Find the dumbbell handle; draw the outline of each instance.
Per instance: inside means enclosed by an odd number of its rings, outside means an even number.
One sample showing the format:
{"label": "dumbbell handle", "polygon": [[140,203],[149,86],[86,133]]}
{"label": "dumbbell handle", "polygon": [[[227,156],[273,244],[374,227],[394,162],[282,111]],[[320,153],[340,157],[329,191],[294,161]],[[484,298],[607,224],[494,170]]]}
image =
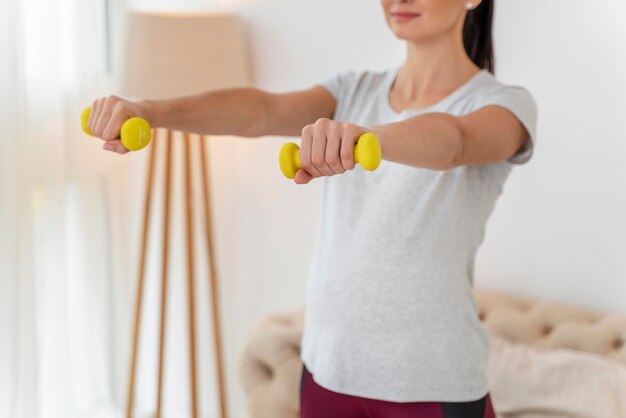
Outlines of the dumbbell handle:
{"label": "dumbbell handle", "polygon": [[[367,133],[360,136],[358,141],[355,145],[354,150],[354,159],[355,163],[360,163],[365,170],[372,171],[379,167],[381,160],[381,149],[380,144],[376,136],[371,133]],[[295,178],[296,172],[302,168],[300,160],[300,147],[296,144],[292,142],[283,145],[279,154],[279,164],[282,172],[287,178],[291,179]]]}
{"label": "dumbbell handle", "polygon": [[[122,126],[120,132],[120,138],[123,146],[128,150],[135,151],[142,149],[150,143],[151,139],[151,126],[145,119],[138,117],[134,117],[125,121]],[[83,112],[81,116],[81,126],[83,131],[90,136],[94,136],[90,130],[88,124],[91,108],[89,105]]]}

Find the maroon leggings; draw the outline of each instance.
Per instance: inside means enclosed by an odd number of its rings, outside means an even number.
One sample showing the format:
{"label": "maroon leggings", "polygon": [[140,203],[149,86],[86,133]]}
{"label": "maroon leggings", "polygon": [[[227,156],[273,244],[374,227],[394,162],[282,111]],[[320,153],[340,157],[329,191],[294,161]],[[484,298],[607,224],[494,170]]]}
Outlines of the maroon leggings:
{"label": "maroon leggings", "polygon": [[488,394],[481,399],[475,401],[458,403],[446,402],[424,402],[396,403],[342,394],[330,391],[317,384],[307,369],[303,366],[300,391],[301,405],[300,418],[307,418],[495,418],[495,414]]}

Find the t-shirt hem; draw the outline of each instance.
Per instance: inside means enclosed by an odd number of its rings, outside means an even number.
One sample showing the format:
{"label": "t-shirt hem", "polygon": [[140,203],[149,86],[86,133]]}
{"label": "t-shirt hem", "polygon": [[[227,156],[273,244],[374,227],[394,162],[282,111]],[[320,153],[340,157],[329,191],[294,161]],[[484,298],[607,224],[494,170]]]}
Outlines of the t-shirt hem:
{"label": "t-shirt hem", "polygon": [[355,391],[332,383],[325,380],[324,376],[316,375],[313,369],[308,361],[301,359],[313,377],[314,381],[319,385],[328,390],[338,393],[347,395],[389,402],[405,403],[410,402],[471,402],[485,397],[489,392],[488,385],[483,385],[476,389],[460,391],[440,390],[429,390],[421,389],[412,393],[400,394],[391,394],[380,391],[374,390],[366,392],[360,391]]}

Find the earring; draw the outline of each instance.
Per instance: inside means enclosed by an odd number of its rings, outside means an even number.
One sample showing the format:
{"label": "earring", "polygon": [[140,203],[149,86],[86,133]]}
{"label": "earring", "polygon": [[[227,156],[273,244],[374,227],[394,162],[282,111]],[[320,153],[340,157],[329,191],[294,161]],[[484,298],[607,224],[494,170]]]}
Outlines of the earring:
{"label": "earring", "polygon": [[468,10],[472,10],[474,6],[473,3],[469,2],[467,2],[466,5],[466,9]]}

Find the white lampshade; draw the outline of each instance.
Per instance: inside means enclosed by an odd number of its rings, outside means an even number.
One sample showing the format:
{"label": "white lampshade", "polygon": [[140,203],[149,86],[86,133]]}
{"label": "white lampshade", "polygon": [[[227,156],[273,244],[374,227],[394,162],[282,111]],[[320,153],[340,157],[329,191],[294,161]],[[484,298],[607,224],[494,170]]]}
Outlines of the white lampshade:
{"label": "white lampshade", "polygon": [[193,94],[217,89],[246,86],[251,82],[248,54],[242,22],[235,16],[227,14],[184,14],[133,12],[130,17],[125,65],[126,70],[122,80],[123,94],[150,99],[161,99]]}

